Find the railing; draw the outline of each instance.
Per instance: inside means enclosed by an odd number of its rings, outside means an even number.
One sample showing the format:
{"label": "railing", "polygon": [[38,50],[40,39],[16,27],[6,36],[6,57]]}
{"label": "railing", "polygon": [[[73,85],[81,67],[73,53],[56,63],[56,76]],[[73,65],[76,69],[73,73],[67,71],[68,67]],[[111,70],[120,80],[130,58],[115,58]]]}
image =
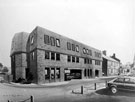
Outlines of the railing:
{"label": "railing", "polygon": [[[30,98],[24,100],[18,101],[14,101],[17,102],[28,102],[26,101],[30,100],[30,102],[34,102],[34,97],[32,96],[30,96]],[[13,101],[7,100],[9,101],[7,102],[15,102]]]}
{"label": "railing", "polygon": [[[89,86],[84,86],[82,85],[80,89],[76,90],[72,90],[72,93],[79,94],[84,94],[84,91],[89,90],[96,90],[100,88],[101,87],[106,87],[107,85],[107,81],[103,81],[105,82],[99,82],[94,83]],[[102,83],[102,85],[100,84]]]}

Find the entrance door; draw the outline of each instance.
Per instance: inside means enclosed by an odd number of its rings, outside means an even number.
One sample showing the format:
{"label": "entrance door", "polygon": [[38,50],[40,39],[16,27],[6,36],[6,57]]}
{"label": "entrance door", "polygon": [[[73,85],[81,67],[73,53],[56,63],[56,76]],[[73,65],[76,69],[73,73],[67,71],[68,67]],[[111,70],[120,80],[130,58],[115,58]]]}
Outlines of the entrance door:
{"label": "entrance door", "polygon": [[95,70],[95,77],[99,77],[99,71],[97,70]]}

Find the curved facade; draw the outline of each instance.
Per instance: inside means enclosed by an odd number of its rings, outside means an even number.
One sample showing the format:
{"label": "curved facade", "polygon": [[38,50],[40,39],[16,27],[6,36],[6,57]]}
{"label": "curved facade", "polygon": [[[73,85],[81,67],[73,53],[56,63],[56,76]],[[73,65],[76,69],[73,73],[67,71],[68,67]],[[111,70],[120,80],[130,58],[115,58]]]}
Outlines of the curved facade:
{"label": "curved facade", "polygon": [[26,63],[27,59],[26,61],[27,55],[26,50],[26,46],[29,34],[25,32],[19,32],[21,33],[16,33],[13,38],[12,41],[10,56],[11,56],[11,66],[13,78],[13,80],[17,80],[19,78],[26,78],[26,77],[25,73],[26,75],[27,61]]}

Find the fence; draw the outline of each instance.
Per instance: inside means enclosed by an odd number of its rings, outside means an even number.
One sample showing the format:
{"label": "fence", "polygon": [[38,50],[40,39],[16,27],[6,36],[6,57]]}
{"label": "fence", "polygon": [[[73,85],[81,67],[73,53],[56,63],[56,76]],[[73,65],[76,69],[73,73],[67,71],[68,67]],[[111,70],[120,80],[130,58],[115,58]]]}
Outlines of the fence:
{"label": "fence", "polygon": [[[24,100],[18,101],[14,101],[17,102],[27,102],[29,99],[30,102],[34,102],[34,97],[32,96],[30,96],[30,98]],[[7,102],[15,102],[13,101],[7,100],[9,101]]]}

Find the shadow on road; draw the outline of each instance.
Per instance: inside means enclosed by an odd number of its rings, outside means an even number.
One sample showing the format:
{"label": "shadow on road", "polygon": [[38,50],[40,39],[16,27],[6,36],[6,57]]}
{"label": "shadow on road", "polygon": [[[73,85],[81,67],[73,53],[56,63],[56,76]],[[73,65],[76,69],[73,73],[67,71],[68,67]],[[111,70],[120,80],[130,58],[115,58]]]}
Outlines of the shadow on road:
{"label": "shadow on road", "polygon": [[124,96],[131,97],[135,97],[135,92],[127,91],[117,90],[119,91],[115,94],[111,93],[111,91],[109,89],[105,88],[103,89],[97,90],[96,93],[102,95],[115,96]]}

